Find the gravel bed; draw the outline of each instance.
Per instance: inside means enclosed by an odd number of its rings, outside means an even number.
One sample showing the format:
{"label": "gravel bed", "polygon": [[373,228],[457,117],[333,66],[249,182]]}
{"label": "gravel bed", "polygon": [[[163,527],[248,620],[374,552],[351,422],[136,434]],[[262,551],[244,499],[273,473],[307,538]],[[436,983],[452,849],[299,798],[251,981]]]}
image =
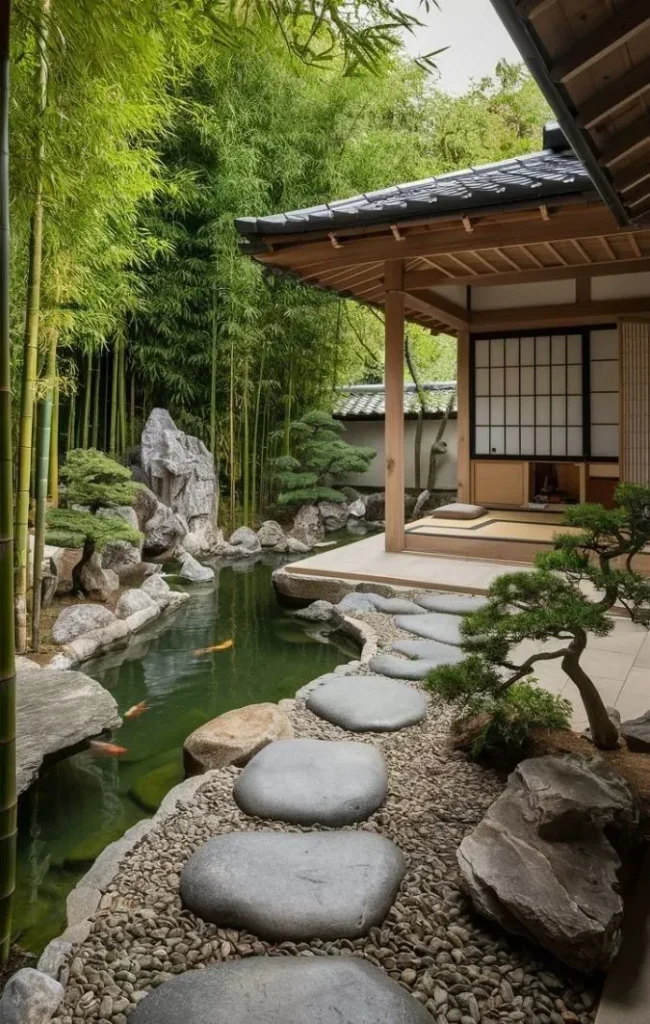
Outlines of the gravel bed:
{"label": "gravel bed", "polygon": [[[225,960],[251,956],[358,956],[379,966],[427,1007],[435,1024],[572,1024],[590,1024],[594,1019],[598,993],[597,982],[567,969],[524,940],[508,936],[475,914],[460,888],[455,854],[462,837],[480,821],[485,810],[503,787],[502,777],[471,764],[447,747],[448,710],[433,706],[425,722],[393,734],[355,734],[354,739],[376,744],[385,756],[390,773],[387,803],[357,828],[375,830],[396,842],[407,857],[409,869],[386,921],[362,939],[271,944],[243,931],[219,929],[182,910],[178,894],[180,872],[189,855],[209,837],[232,830],[309,831],[298,827],[246,817],[232,800],[232,785],[240,770],[227,767],[197,792],[193,801],[155,827],[123,861],[119,873],[104,895],[89,938],[76,948],[61,977],[67,992],[54,1024],[126,1024],[129,1012],[150,990],[176,974]],[[351,735],[315,717],[299,699],[289,712],[296,736],[338,740]],[[369,614],[362,617],[376,628],[381,647],[407,635],[395,629],[389,616]]]}

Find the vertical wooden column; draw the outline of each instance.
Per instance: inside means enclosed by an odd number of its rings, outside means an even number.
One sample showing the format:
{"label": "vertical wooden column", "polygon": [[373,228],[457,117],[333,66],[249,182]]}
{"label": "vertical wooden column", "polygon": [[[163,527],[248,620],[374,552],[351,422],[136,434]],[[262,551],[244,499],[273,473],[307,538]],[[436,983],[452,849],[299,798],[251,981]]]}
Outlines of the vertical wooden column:
{"label": "vertical wooden column", "polygon": [[457,345],[457,491],[458,501],[468,503],[472,502],[471,483],[470,448],[470,339],[468,331],[459,330]]}
{"label": "vertical wooden column", "polygon": [[404,462],[404,325],[403,262],[395,260],[385,262],[385,470],[385,550],[396,552],[404,549],[404,499],[405,485]]}
{"label": "vertical wooden column", "polygon": [[650,485],[650,321],[631,322],[622,321],[619,325],[620,407],[620,479],[624,482]]}

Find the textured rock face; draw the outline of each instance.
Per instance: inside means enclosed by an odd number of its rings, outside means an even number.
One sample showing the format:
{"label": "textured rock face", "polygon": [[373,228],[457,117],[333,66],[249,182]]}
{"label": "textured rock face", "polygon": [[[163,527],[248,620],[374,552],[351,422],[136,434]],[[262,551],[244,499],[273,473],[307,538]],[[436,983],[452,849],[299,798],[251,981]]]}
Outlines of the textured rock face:
{"label": "textured rock face", "polygon": [[630,750],[643,753],[650,753],[650,710],[643,715],[635,719],[629,720],[623,723],[621,727],[621,734],[625,739]]}
{"label": "textured rock face", "polygon": [[156,556],[175,552],[178,546],[185,536],[187,532],[178,516],[168,507],[161,502],[158,502],[154,513],[144,526],[144,533],[143,554],[150,556]]}
{"label": "textured rock face", "polygon": [[284,532],[280,524],[272,520],[267,520],[262,523],[257,533],[258,540],[262,548],[275,548],[280,549],[278,546],[285,544],[286,540]]}
{"label": "textured rock face", "polygon": [[387,769],[383,758],[377,749],[367,744],[351,742],[334,742],[304,739],[278,741],[266,747],[252,759],[237,780],[233,792],[234,798],[243,811],[251,815],[305,825],[318,823],[338,827],[365,819],[385,800],[387,789]]}
{"label": "textured rock face", "polygon": [[110,693],[97,682],[81,672],[56,670],[44,668],[32,671],[19,672],[17,680],[17,783],[19,792],[26,790],[36,776],[45,757],[70,749],[107,729],[117,728],[121,723],[116,702]]}
{"label": "textured rock face", "polygon": [[94,552],[81,570],[79,578],[85,594],[92,599],[100,601],[107,601],[113,592],[119,588],[119,578],[113,570],[103,568],[101,556],[98,552]]}
{"label": "textured rock face", "polygon": [[295,518],[291,532],[291,536],[307,545],[308,549],[312,549],[316,544],[323,539],[324,531],[317,505],[305,505],[300,508]]}
{"label": "textured rock face", "polygon": [[63,997],[64,989],[60,983],[42,972],[31,968],[24,968],[12,976],[7,984],[0,1002],[0,1024],[48,1024],[54,1015]]}
{"label": "textured rock face", "polygon": [[317,600],[307,607],[296,612],[296,616],[306,621],[313,622],[326,622],[330,621],[335,613],[334,607],[330,602],[323,600]]}
{"label": "textured rock face", "polygon": [[309,600],[313,601],[315,591],[320,598],[327,600],[334,604],[338,602],[353,589],[353,584],[348,581],[340,579],[293,574],[280,567],[274,571],[272,575],[273,586],[278,596],[285,599],[287,603]]}
{"label": "textured rock face", "polygon": [[109,569],[115,572],[121,580],[123,576],[130,572],[134,567],[140,564],[141,558],[141,552],[140,547],[123,540],[109,542],[101,551],[101,562],[104,569]]}
{"label": "textured rock face", "polygon": [[151,597],[158,605],[163,610],[169,603],[172,591],[166,581],[159,575],[152,575],[145,580],[139,590]]}
{"label": "textured rock face", "polygon": [[232,710],[202,725],[187,737],[184,744],[184,761],[186,773],[191,775],[232,764],[242,766],[267,745],[277,740],[292,738],[293,731],[290,721],[277,705],[272,703],[262,703]]}
{"label": "textured rock face", "polygon": [[214,580],[214,570],[210,567],[201,565],[192,555],[187,552],[182,556],[178,578],[192,582],[209,582]]}
{"label": "textured rock face", "polygon": [[351,502],[348,507],[348,513],[350,517],[357,519],[361,519],[365,517],[366,513],[366,508],[364,500],[360,497]]}
{"label": "textured rock face", "polygon": [[244,555],[248,556],[258,554],[261,549],[261,542],[255,532],[248,527],[244,526],[234,531],[229,538],[228,543],[231,547],[241,548]]}
{"label": "textured rock face", "polygon": [[114,622],[115,616],[112,611],[100,605],[94,604],[82,604],[68,606],[62,610],[57,619],[52,630],[52,636],[55,643],[62,644],[68,643],[85,633],[98,628],[104,628]]}
{"label": "textured rock face", "polygon": [[358,614],[371,613],[375,611],[375,605],[372,599],[373,595],[352,592],[345,595],[335,606],[335,610],[342,615],[354,616],[356,612]]}
{"label": "textured rock face", "polygon": [[356,938],[366,934],[372,926],[380,924],[388,912],[406,870],[406,862],[400,850],[386,838],[362,831],[344,831],[331,833],[291,834],[268,832],[227,834],[208,841],[193,854],[182,872],[180,887],[183,904],[199,917],[223,927],[244,928],[256,935],[279,942],[290,940]]}
{"label": "textured rock face", "polygon": [[430,1024],[431,1018],[423,1006],[376,967],[351,957],[256,957],[236,962],[230,962],[198,972],[188,972],[166,982],[140,1002],[130,1018],[130,1024],[225,1024],[402,1024]]}
{"label": "textured rock face", "polygon": [[218,488],[213,458],[204,444],[197,438],[186,434],[178,429],[165,409],[153,409],[143,431],[141,441],[141,460],[143,472],[152,491],[159,499],[187,522],[190,533],[204,529],[207,523],[214,524],[217,518]]}
{"label": "textured rock face", "polygon": [[[626,785],[605,765],[564,757],[547,757],[523,762],[509,778],[505,792],[492,804],[480,825],[460,843],[458,860],[464,883],[477,909],[510,931],[534,939],[572,967],[589,971],[607,968],[619,951],[623,906],[618,886],[619,856],[601,829],[606,825],[623,825],[634,818],[632,799]],[[564,835],[564,840],[543,838],[540,832],[547,836]],[[580,837],[578,841],[565,841],[573,835]]]}
{"label": "textured rock face", "polygon": [[146,609],[154,609],[159,610],[157,604],[149,594],[141,589],[132,589],[124,592],[120,597],[116,606],[115,613],[118,618],[123,619],[127,619],[132,615]]}
{"label": "textured rock face", "polygon": [[322,523],[326,532],[330,532],[342,529],[345,525],[349,517],[349,510],[347,505],[343,502],[340,503],[323,501],[319,503],[318,508]]}
{"label": "textured rock face", "polygon": [[375,522],[380,522],[384,520],[385,516],[385,496],[383,492],[379,492],[365,496],[365,516],[368,521]]}
{"label": "textured rock face", "polygon": [[307,708],[320,717],[350,731],[393,731],[416,723],[426,716],[427,702],[421,691],[381,676],[349,676],[336,676],[313,690],[307,701]]}

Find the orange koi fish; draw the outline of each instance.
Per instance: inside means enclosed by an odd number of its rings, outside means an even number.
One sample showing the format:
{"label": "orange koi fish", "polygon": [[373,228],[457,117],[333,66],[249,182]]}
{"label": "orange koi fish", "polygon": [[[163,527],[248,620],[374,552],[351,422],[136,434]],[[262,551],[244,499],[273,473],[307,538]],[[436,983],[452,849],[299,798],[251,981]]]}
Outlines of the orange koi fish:
{"label": "orange koi fish", "polygon": [[150,708],[145,701],[141,701],[128,709],[123,716],[124,719],[133,719],[138,717]]}
{"label": "orange koi fish", "polygon": [[95,753],[105,756],[118,756],[127,753],[127,748],[111,743],[95,740],[91,740],[89,744],[90,749]]}
{"label": "orange koi fish", "polygon": [[202,649],[197,649],[192,652],[193,655],[197,656],[215,652],[218,651],[222,651],[230,649],[234,646],[234,642],[231,638],[219,644]]}

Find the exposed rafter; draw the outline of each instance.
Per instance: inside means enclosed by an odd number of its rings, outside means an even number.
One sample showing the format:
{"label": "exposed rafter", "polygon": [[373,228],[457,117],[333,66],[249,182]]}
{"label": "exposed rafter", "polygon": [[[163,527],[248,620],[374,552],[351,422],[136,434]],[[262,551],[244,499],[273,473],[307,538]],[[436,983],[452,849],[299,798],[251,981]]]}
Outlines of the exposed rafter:
{"label": "exposed rafter", "polygon": [[631,39],[650,24],[650,6],[647,0],[636,0],[626,8],[618,9],[616,15],[593,30],[577,42],[550,67],[552,80],[564,83]]}
{"label": "exposed rafter", "polygon": [[467,327],[469,320],[469,313],[460,306],[432,292],[416,293],[405,290],[404,295],[406,305],[447,324],[457,329],[462,329]]}
{"label": "exposed rafter", "polygon": [[620,110],[631,102],[640,97],[650,90],[650,58],[647,58],[614,82],[610,82],[583,104],[576,120],[581,127],[589,128]]}
{"label": "exposed rafter", "polygon": [[602,147],[601,156],[603,163],[609,166],[614,165],[650,143],[650,116],[645,116],[635,121],[627,128],[618,133]]}

